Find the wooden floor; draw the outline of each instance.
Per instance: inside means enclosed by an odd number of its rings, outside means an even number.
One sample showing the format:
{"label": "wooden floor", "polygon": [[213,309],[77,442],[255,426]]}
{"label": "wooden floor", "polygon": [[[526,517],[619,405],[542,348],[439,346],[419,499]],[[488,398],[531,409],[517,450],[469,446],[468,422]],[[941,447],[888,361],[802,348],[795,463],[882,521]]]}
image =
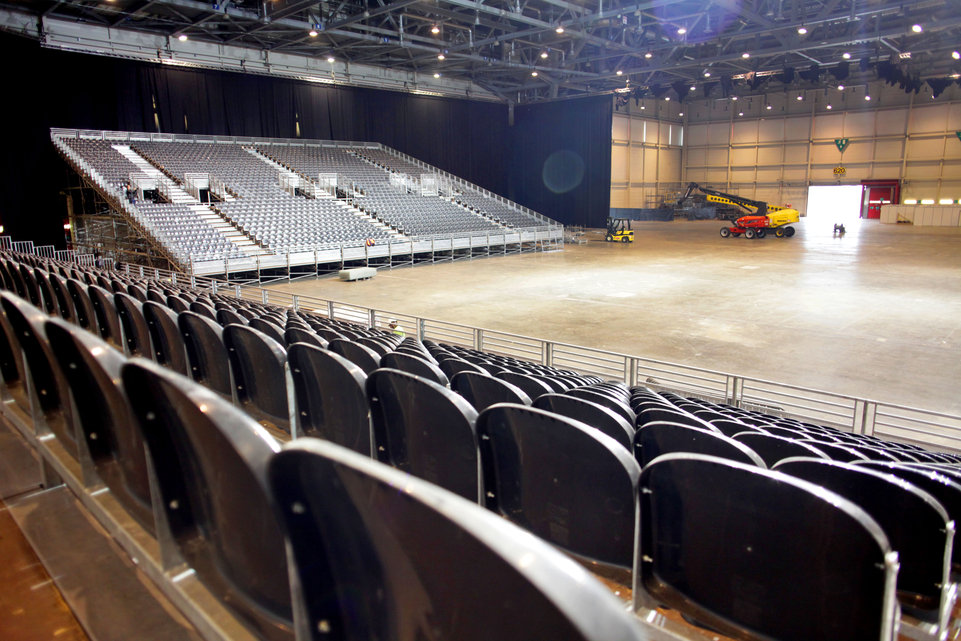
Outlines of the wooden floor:
{"label": "wooden floor", "polygon": [[55,639],[59,641],[87,641],[88,637],[64,601],[60,593],[11,516],[6,505],[0,500],[0,596],[0,639],[7,641],[35,641]]}

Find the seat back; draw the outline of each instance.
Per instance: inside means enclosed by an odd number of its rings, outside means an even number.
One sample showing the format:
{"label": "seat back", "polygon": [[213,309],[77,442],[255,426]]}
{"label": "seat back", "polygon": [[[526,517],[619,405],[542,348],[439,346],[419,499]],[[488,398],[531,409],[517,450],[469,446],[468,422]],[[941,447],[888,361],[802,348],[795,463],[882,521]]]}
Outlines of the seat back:
{"label": "seat back", "polygon": [[264,639],[293,639],[290,591],[283,533],[274,511],[266,479],[266,464],[279,447],[276,441],[247,415],[212,392],[194,382],[144,359],[133,359],[122,367],[122,380],[149,451],[160,494],[164,527],[181,558],[195,571],[199,580],[221,601]]}
{"label": "seat back", "polygon": [[93,308],[96,331],[100,337],[113,346],[122,349],[123,343],[122,330],[114,299],[114,293],[95,285],[89,285],[88,292]]}
{"label": "seat back", "polygon": [[781,436],[756,432],[744,432],[731,437],[748,446],[763,459],[767,467],[772,468],[778,461],[792,457],[811,457],[829,459],[828,455],[813,445]]}
{"label": "seat back", "polygon": [[97,332],[96,319],[93,304],[87,291],[87,284],[79,280],[71,278],[67,280],[66,284],[67,290],[72,301],[75,314],[74,322],[81,327],[92,331]]}
{"label": "seat back", "polygon": [[61,370],[70,389],[76,411],[78,435],[86,450],[97,475],[130,515],[152,534],[156,534],[144,442],[135,421],[126,395],[120,385],[121,368],[128,361],[121,353],[94,335],[60,319],[52,318],[45,325],[49,343],[63,366]]}
{"label": "seat back", "polygon": [[442,489],[333,444],[306,437],[291,443],[270,462],[270,480],[288,532],[300,586],[297,629],[301,640],[438,639],[477,641],[493,639],[563,639],[569,641],[638,641],[644,637],[640,625],[607,590],[585,570],[547,544],[485,510]]}
{"label": "seat back", "polygon": [[287,348],[298,342],[310,344],[323,349],[327,348],[328,342],[314,332],[297,327],[289,327],[285,330],[284,337],[284,341]]}
{"label": "seat back", "polygon": [[629,451],[633,449],[632,443],[635,431],[633,424],[628,422],[625,418],[606,407],[588,400],[565,394],[544,394],[533,403],[533,407],[553,412],[584,423],[600,431],[615,440]]}
{"label": "seat back", "polygon": [[69,401],[69,391],[60,369],[57,358],[46,337],[45,323],[48,318],[46,314],[23,299],[9,293],[1,293],[0,304],[13,331],[11,336],[16,337],[17,344],[11,344],[12,349],[21,349],[30,385],[30,408],[38,434],[52,433],[73,458],[78,458],[74,420]]}
{"label": "seat back", "polygon": [[370,412],[365,389],[367,376],[358,366],[338,354],[307,343],[295,343],[288,348],[288,362],[295,395],[295,418],[298,436],[312,436],[325,439],[368,456],[373,456]]}
{"label": "seat back", "polygon": [[153,352],[150,341],[150,332],[143,313],[143,303],[132,296],[117,291],[114,295],[114,301],[122,331],[125,352],[131,356],[140,356],[153,359]]}
{"label": "seat back", "polygon": [[900,567],[897,588],[902,607],[921,619],[946,625],[947,612],[942,611],[945,595],[950,586],[949,572],[954,530],[954,525],[943,506],[927,492],[900,478],[858,465],[811,458],[784,460],[776,466],[776,470],[819,485],[854,502],[880,524],[894,548],[899,553]]}
{"label": "seat back", "polygon": [[282,327],[271,320],[262,317],[249,320],[249,326],[261,332],[281,345],[285,345],[284,338],[284,331]]}
{"label": "seat back", "polygon": [[343,356],[357,365],[369,376],[374,370],[380,368],[380,356],[374,351],[368,347],[359,344],[351,340],[342,338],[329,338],[331,334],[328,334],[323,331],[318,331],[319,334],[329,340],[328,349]]}
{"label": "seat back", "polygon": [[531,399],[519,388],[507,382],[487,374],[468,371],[456,373],[451,381],[451,388],[462,396],[479,412],[494,404],[505,402],[526,405],[531,405]]}
{"label": "seat back", "polygon": [[186,351],[189,373],[191,378],[231,401],[233,392],[230,374],[230,367],[227,350],[223,341],[223,328],[208,316],[189,311],[179,313],[177,320]]}
{"label": "seat back", "polygon": [[422,356],[409,353],[394,351],[386,354],[380,359],[380,367],[389,368],[408,372],[437,383],[443,386],[449,386],[449,379],[439,367]]}
{"label": "seat back", "polygon": [[554,393],[554,389],[544,382],[530,375],[510,372],[504,372],[496,375],[496,377],[518,387],[533,401],[543,394]]}
{"label": "seat back", "polygon": [[634,438],[635,456],[643,468],[660,455],[674,452],[697,453],[725,458],[762,467],[767,467],[762,458],[747,446],[731,438],[710,430],[683,424],[663,421],[654,421],[638,429]]}
{"label": "seat back", "polygon": [[722,458],[692,454],[669,454],[656,459],[641,473],[638,562],[634,574],[634,601],[636,609],[667,605],[702,624],[734,638],[777,639],[783,641],[894,640],[898,612],[893,590],[897,572],[897,556],[880,526],[862,509],[850,501],[819,486],[779,473]]}
{"label": "seat back", "polygon": [[377,459],[413,475],[430,481],[475,502],[481,501],[480,467],[475,430],[477,412],[460,395],[434,382],[409,373],[390,369],[377,369],[369,374],[366,385],[368,401],[370,406]]}
{"label": "seat back", "polygon": [[223,339],[229,359],[234,385],[234,393],[238,405],[264,426],[290,434],[292,424],[287,384],[287,355],[281,344],[251,326],[229,325],[223,329]]}
{"label": "seat back", "polygon": [[486,409],[479,416],[477,425],[487,507],[522,527],[566,550],[592,562],[629,571],[633,563],[635,522],[636,490],[640,469],[629,452],[613,439],[582,423],[547,411],[516,404],[497,404]]}
{"label": "seat back", "polygon": [[188,369],[185,349],[177,321],[177,313],[165,305],[149,299],[141,306],[151,340],[153,360],[177,373],[184,375],[188,375]]}

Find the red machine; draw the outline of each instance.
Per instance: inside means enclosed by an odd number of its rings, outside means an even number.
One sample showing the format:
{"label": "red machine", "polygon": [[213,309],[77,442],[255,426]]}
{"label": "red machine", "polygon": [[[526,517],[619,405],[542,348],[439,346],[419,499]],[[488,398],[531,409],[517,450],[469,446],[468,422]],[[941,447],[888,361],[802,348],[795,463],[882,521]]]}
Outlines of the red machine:
{"label": "red machine", "polygon": [[743,235],[748,239],[765,237],[768,229],[772,229],[776,237],[790,237],[794,235],[795,229],[784,222],[773,221],[771,216],[754,216],[744,216],[737,219],[731,227],[723,227],[720,231],[721,237],[738,236]]}

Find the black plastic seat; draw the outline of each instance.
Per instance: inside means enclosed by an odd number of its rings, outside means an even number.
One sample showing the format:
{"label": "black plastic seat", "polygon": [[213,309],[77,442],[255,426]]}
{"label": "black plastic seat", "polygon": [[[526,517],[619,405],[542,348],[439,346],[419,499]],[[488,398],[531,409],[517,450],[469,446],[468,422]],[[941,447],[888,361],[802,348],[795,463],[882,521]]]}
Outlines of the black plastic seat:
{"label": "black plastic seat", "polygon": [[377,369],[368,375],[366,389],[371,411],[376,456],[380,461],[441,486],[474,502],[481,502],[480,466],[475,429],[477,413],[463,397],[439,384],[406,372],[389,369]]}
{"label": "black plastic seat", "polygon": [[175,295],[168,295],[165,302],[168,307],[177,313],[189,311],[191,303],[183,297]]}
{"label": "black plastic seat", "polygon": [[302,329],[298,327],[288,327],[284,333],[284,338],[285,344],[288,348],[295,343],[306,343],[321,348],[326,349],[329,343],[313,331]]}
{"label": "black plastic seat", "polygon": [[634,425],[637,417],[626,400],[619,399],[616,394],[605,392],[596,388],[581,387],[567,391],[566,394],[577,398],[581,398],[601,405],[609,409],[625,419],[632,425]]}
{"label": "black plastic seat", "polygon": [[42,310],[51,315],[59,315],[59,308],[56,297],[47,272],[37,267],[33,272],[43,303]]}
{"label": "black plastic seat", "polygon": [[732,437],[736,440],[748,446],[763,459],[767,467],[772,468],[780,460],[793,457],[812,457],[826,459],[831,457],[815,446],[799,440],[794,440],[780,436],[758,432],[743,432]]}
{"label": "black plastic seat", "polygon": [[[339,338],[329,339],[328,349],[343,356],[357,365],[369,376],[372,372],[380,367],[380,358],[378,354],[370,348],[347,339]],[[317,332],[326,338],[328,336],[322,332]]]}
{"label": "black plastic seat", "polygon": [[250,327],[259,331],[275,341],[281,346],[285,346],[284,337],[284,331],[282,326],[262,317],[251,319],[248,324]]}
{"label": "black plastic seat", "polygon": [[216,322],[217,320],[217,314],[215,309],[209,305],[199,301],[195,301],[189,304],[189,311],[196,313]]}
{"label": "black plastic seat", "polygon": [[297,436],[311,436],[325,439],[368,456],[373,456],[370,410],[366,394],[366,375],[358,366],[336,353],[305,343],[295,343],[288,348],[288,361],[295,397]]}
{"label": "black plastic seat", "polygon": [[551,393],[555,393],[554,389],[543,381],[536,378],[530,375],[511,372],[502,372],[495,375],[498,378],[516,386],[527,394],[529,398],[533,401],[543,394]]}
{"label": "black plastic seat", "polygon": [[73,307],[75,315],[74,322],[81,327],[95,332],[97,331],[95,313],[92,302],[87,291],[88,285],[81,281],[76,279],[68,279],[66,283],[67,290],[73,303]]}
{"label": "black plastic seat", "polygon": [[221,308],[216,311],[216,320],[223,326],[233,323],[236,324],[244,325],[248,324],[248,319],[231,309]]}
{"label": "black plastic seat", "polygon": [[188,368],[185,349],[177,321],[177,314],[164,304],[153,301],[148,301],[142,304],[142,309],[150,337],[150,342],[152,346],[152,359],[158,363],[178,373],[187,376]]}
{"label": "black plastic seat", "polygon": [[638,561],[634,574],[634,602],[637,609],[667,605],[699,623],[736,639],[760,638],[789,641],[894,640],[897,610],[893,587],[899,561],[881,527],[858,505],[828,490],[790,476],[722,458],[693,454],[668,454],[653,461],[641,474]]}
{"label": "black plastic seat", "polygon": [[606,407],[589,400],[565,394],[545,394],[534,401],[533,407],[556,413],[584,423],[602,432],[624,446],[629,452],[633,450],[633,439],[635,432],[633,424],[628,422],[625,418]]}
{"label": "black plastic seat", "polygon": [[45,311],[43,299],[40,290],[39,285],[34,275],[32,268],[23,263],[19,263],[17,267],[25,294],[25,299],[33,305],[42,311]]}
{"label": "black plastic seat", "polygon": [[799,442],[808,444],[813,446],[833,460],[844,462],[855,462],[864,460],[868,460],[866,456],[854,449],[841,444],[837,442],[829,442],[825,440],[820,440],[820,434],[815,438],[799,439]]}
{"label": "black plastic seat", "polygon": [[387,354],[391,353],[393,350],[393,345],[389,342],[378,338],[368,337],[361,337],[354,340],[359,344],[369,348],[373,351],[376,352],[381,359]]}
{"label": "black plastic seat", "polygon": [[678,423],[713,431],[722,431],[710,423],[689,412],[670,404],[662,403],[649,403],[637,408],[635,426],[642,429],[646,424],[656,421]]}
{"label": "black plastic seat", "polygon": [[479,412],[494,404],[505,402],[526,405],[531,405],[531,399],[519,388],[505,381],[486,374],[469,371],[464,371],[454,375],[451,381],[451,388],[462,396]]}
{"label": "black plastic seat", "polygon": [[52,318],[45,325],[48,341],[63,366],[61,370],[71,391],[76,412],[78,435],[84,445],[97,475],[127,512],[151,534],[156,535],[144,441],[132,413],[128,399],[120,384],[121,367],[128,361],[121,353],[94,335],[60,319]]}
{"label": "black plastic seat", "polygon": [[633,561],[634,547],[636,492],[640,469],[629,452],[613,439],[582,423],[547,411],[516,404],[497,404],[480,413],[477,424],[487,507],[527,530],[588,561],[629,571]]}
{"label": "black plastic seat", "polygon": [[66,279],[57,274],[51,273],[49,279],[55,298],[58,309],[58,315],[69,322],[77,323],[77,315],[74,306],[73,300],[68,289]]}
{"label": "black plastic seat", "polygon": [[179,313],[177,320],[185,348],[190,378],[216,392],[228,400],[232,400],[233,394],[228,353],[223,340],[223,328],[209,317],[190,311]]}
{"label": "black plastic seat", "polygon": [[330,443],[305,437],[290,444],[270,462],[270,481],[288,533],[301,591],[299,610],[304,612],[304,639],[340,639],[344,641],[438,639],[465,641],[555,639],[569,641],[638,641],[645,638],[638,623],[600,583],[560,552],[495,515],[448,492]]}
{"label": "black plastic seat", "polygon": [[473,372],[485,374],[489,372],[480,366],[455,357],[446,357],[439,360],[439,366],[444,373],[451,379],[458,373],[463,372]]}
{"label": "black plastic seat", "polygon": [[634,453],[637,460],[644,467],[656,458],[664,454],[678,452],[703,454],[732,460],[765,468],[766,466],[762,458],[747,446],[718,432],[690,425],[660,421],[654,421],[637,430],[634,439]]}
{"label": "black plastic seat", "polygon": [[22,350],[15,330],[2,310],[2,305],[0,305],[0,384],[0,401],[12,401],[26,413],[30,413],[30,402],[27,395],[26,374],[24,367]]}
{"label": "black plastic seat", "polygon": [[268,461],[279,448],[277,442],[251,418],[208,389],[144,359],[133,359],[121,369],[123,383],[149,451],[162,504],[160,527],[166,531],[161,540],[171,540],[177,554],[196,572],[196,576],[221,602],[263,638],[276,641],[293,639],[291,601],[284,537],[272,503],[266,477]]}
{"label": "black plastic seat", "polygon": [[153,352],[150,341],[150,332],[143,313],[143,303],[128,294],[117,292],[114,296],[114,302],[122,332],[125,352],[131,356],[140,356],[153,359]]}
{"label": "black plastic seat", "polygon": [[228,354],[233,381],[236,402],[251,416],[265,426],[290,434],[292,425],[287,387],[287,358],[285,349],[273,339],[251,326],[229,325],[223,328],[223,341]]}
{"label": "black plastic seat", "polygon": [[923,620],[938,624],[941,629],[946,629],[949,604],[944,601],[950,587],[948,573],[950,558],[949,551],[954,532],[954,526],[944,508],[932,495],[912,484],[891,474],[885,474],[861,465],[814,459],[798,459],[782,461],[775,470],[812,482],[837,493],[856,503],[879,523],[899,555],[900,569],[897,585],[898,595],[904,610]]}
{"label": "black plastic seat", "polygon": [[69,400],[69,390],[61,372],[56,355],[52,349],[46,336],[46,322],[49,317],[42,311],[13,294],[3,292],[0,296],[0,303],[18,344],[11,344],[11,348],[22,350],[23,360],[30,384],[30,408],[24,408],[32,413],[35,431],[39,435],[52,433],[70,456],[78,460],[78,454],[74,421]]}
{"label": "black plastic seat", "polygon": [[123,349],[123,341],[122,330],[114,299],[114,293],[95,285],[89,285],[88,292],[94,311],[96,332],[106,342],[119,349]]}
{"label": "black plastic seat", "polygon": [[395,351],[386,354],[380,360],[380,367],[394,369],[411,373],[444,386],[448,386],[450,382],[448,378],[438,366],[419,355]]}

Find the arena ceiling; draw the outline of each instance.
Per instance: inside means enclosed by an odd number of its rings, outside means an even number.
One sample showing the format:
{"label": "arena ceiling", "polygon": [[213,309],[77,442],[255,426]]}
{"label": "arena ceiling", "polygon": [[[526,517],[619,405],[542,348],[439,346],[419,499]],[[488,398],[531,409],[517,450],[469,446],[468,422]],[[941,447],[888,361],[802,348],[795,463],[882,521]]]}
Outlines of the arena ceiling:
{"label": "arena ceiling", "polygon": [[388,87],[499,100],[516,104],[620,91],[636,96],[722,96],[881,79],[911,92],[927,81],[932,86],[954,82],[961,71],[961,0],[883,1],[879,0],[655,0],[642,2],[607,0],[217,0],[60,0],[35,2],[0,1],[0,25],[39,39],[47,46],[79,50],[86,37],[89,52],[231,69],[260,73],[274,65],[308,78],[314,72],[322,80],[350,84],[381,84]]}

